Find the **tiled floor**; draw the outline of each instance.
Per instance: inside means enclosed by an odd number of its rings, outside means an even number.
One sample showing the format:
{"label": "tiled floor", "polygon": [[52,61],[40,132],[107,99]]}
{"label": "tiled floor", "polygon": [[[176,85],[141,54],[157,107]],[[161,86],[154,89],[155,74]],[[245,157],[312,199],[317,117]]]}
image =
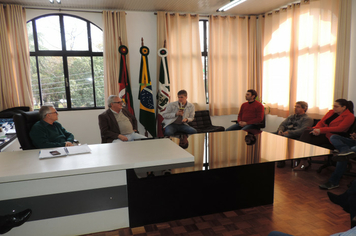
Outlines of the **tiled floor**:
{"label": "tiled floor", "polygon": [[[345,213],[340,207],[331,203],[328,198],[325,191],[318,188],[318,184],[326,182],[334,167],[330,167],[319,174],[316,171],[320,165],[314,164],[306,171],[298,172],[292,171],[288,164],[282,169],[276,168],[274,205],[270,205],[226,212],[155,224],[134,228],[126,228],[112,231],[89,234],[85,236],[119,236],[134,235],[147,236],[184,235],[195,236],[204,235],[220,235],[224,236],[233,235],[243,235],[266,236],[271,230],[279,230],[293,235],[314,236],[324,236],[348,230],[350,226],[349,214]],[[340,187],[331,191],[337,194],[344,192],[347,188],[347,184],[355,177],[344,177],[341,182]]]}

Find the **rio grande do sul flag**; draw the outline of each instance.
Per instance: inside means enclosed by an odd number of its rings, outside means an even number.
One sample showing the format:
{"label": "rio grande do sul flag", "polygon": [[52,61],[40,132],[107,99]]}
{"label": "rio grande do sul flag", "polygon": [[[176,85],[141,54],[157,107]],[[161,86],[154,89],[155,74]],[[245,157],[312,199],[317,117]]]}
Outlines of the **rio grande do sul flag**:
{"label": "rio grande do sul flag", "polygon": [[139,80],[140,87],[139,91],[140,109],[139,121],[152,136],[152,137],[156,137],[156,123],[154,106],[152,88],[149,70],[147,57],[149,53],[148,47],[142,45],[140,49],[141,57],[140,73]]}
{"label": "rio grande do sul flag", "polygon": [[126,46],[122,45],[119,47],[119,51],[121,55],[120,65],[119,84],[119,96],[125,103],[127,108],[131,114],[135,116],[134,112],[132,95],[129,77],[127,67],[126,60],[126,56],[128,53],[128,49]]}
{"label": "rio grande do sul flag", "polygon": [[158,50],[158,54],[161,58],[160,70],[159,79],[159,85],[157,95],[157,114],[156,118],[157,122],[157,136],[160,137],[164,137],[162,123],[163,119],[162,114],[165,110],[170,100],[170,84],[168,66],[167,60],[167,56],[168,52],[166,48],[162,48]]}

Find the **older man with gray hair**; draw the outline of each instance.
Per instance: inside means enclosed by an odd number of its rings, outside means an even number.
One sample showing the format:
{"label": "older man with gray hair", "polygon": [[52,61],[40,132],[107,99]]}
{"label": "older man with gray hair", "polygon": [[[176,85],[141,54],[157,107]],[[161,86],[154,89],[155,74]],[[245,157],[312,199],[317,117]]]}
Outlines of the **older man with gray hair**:
{"label": "older man with gray hair", "polygon": [[33,144],[37,148],[47,148],[56,147],[73,146],[74,138],[73,134],[65,130],[59,122],[57,122],[58,118],[58,113],[52,104],[48,104],[41,107],[39,111],[41,120],[35,123],[32,128],[29,134]]}
{"label": "older man with gray hair", "polygon": [[131,114],[127,109],[123,107],[123,101],[118,96],[114,95],[110,95],[107,100],[107,104],[109,108],[106,111],[99,115],[99,124],[101,135],[102,143],[110,143],[118,141],[132,141],[136,139],[142,139],[146,137],[137,133],[137,121],[134,115]]}

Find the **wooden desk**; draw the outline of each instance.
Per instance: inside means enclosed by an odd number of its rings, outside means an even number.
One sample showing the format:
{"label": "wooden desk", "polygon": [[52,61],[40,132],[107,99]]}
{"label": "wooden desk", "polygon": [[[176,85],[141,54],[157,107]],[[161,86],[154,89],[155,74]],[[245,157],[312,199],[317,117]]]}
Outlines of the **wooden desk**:
{"label": "wooden desk", "polygon": [[31,208],[33,213],[30,219],[25,224],[10,231],[7,235],[24,235],[29,236],[52,235],[75,235],[112,230],[129,226],[128,205],[126,170],[156,167],[163,168],[194,165],[194,157],[168,139],[151,140],[105,144],[89,145],[92,151],[90,154],[85,154],[41,160],[38,159],[39,150],[33,150],[4,153],[0,153],[0,215],[8,214],[13,210],[20,211],[27,208]]}
{"label": "wooden desk", "polygon": [[[255,135],[256,141],[255,145],[246,145],[246,135],[252,135],[245,131],[228,131],[205,134],[193,134],[183,143],[189,142],[186,150],[196,157],[194,166],[176,169],[172,169],[172,174],[167,176],[158,176],[148,179],[138,179],[133,171],[128,171],[128,186],[130,223],[131,227],[192,217],[251,207],[273,204],[274,196],[274,174],[276,161],[328,155],[330,154],[330,150],[280,136],[265,132]],[[178,145],[180,141],[177,137],[172,139]]]}

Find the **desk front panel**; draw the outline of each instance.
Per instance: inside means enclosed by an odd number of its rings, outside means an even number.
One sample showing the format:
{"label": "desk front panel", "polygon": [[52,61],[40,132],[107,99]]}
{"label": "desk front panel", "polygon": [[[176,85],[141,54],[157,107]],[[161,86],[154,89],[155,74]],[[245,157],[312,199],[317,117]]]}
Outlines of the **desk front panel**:
{"label": "desk front panel", "polygon": [[89,145],[92,151],[91,153],[42,160],[38,159],[39,150],[22,151],[7,153],[0,153],[0,214],[2,215],[20,211],[29,208],[34,212],[27,223],[10,231],[9,235],[43,236],[68,235],[77,235],[112,230],[129,226],[127,181],[125,169],[175,165],[193,163],[194,157],[168,139],[108,144]]}

